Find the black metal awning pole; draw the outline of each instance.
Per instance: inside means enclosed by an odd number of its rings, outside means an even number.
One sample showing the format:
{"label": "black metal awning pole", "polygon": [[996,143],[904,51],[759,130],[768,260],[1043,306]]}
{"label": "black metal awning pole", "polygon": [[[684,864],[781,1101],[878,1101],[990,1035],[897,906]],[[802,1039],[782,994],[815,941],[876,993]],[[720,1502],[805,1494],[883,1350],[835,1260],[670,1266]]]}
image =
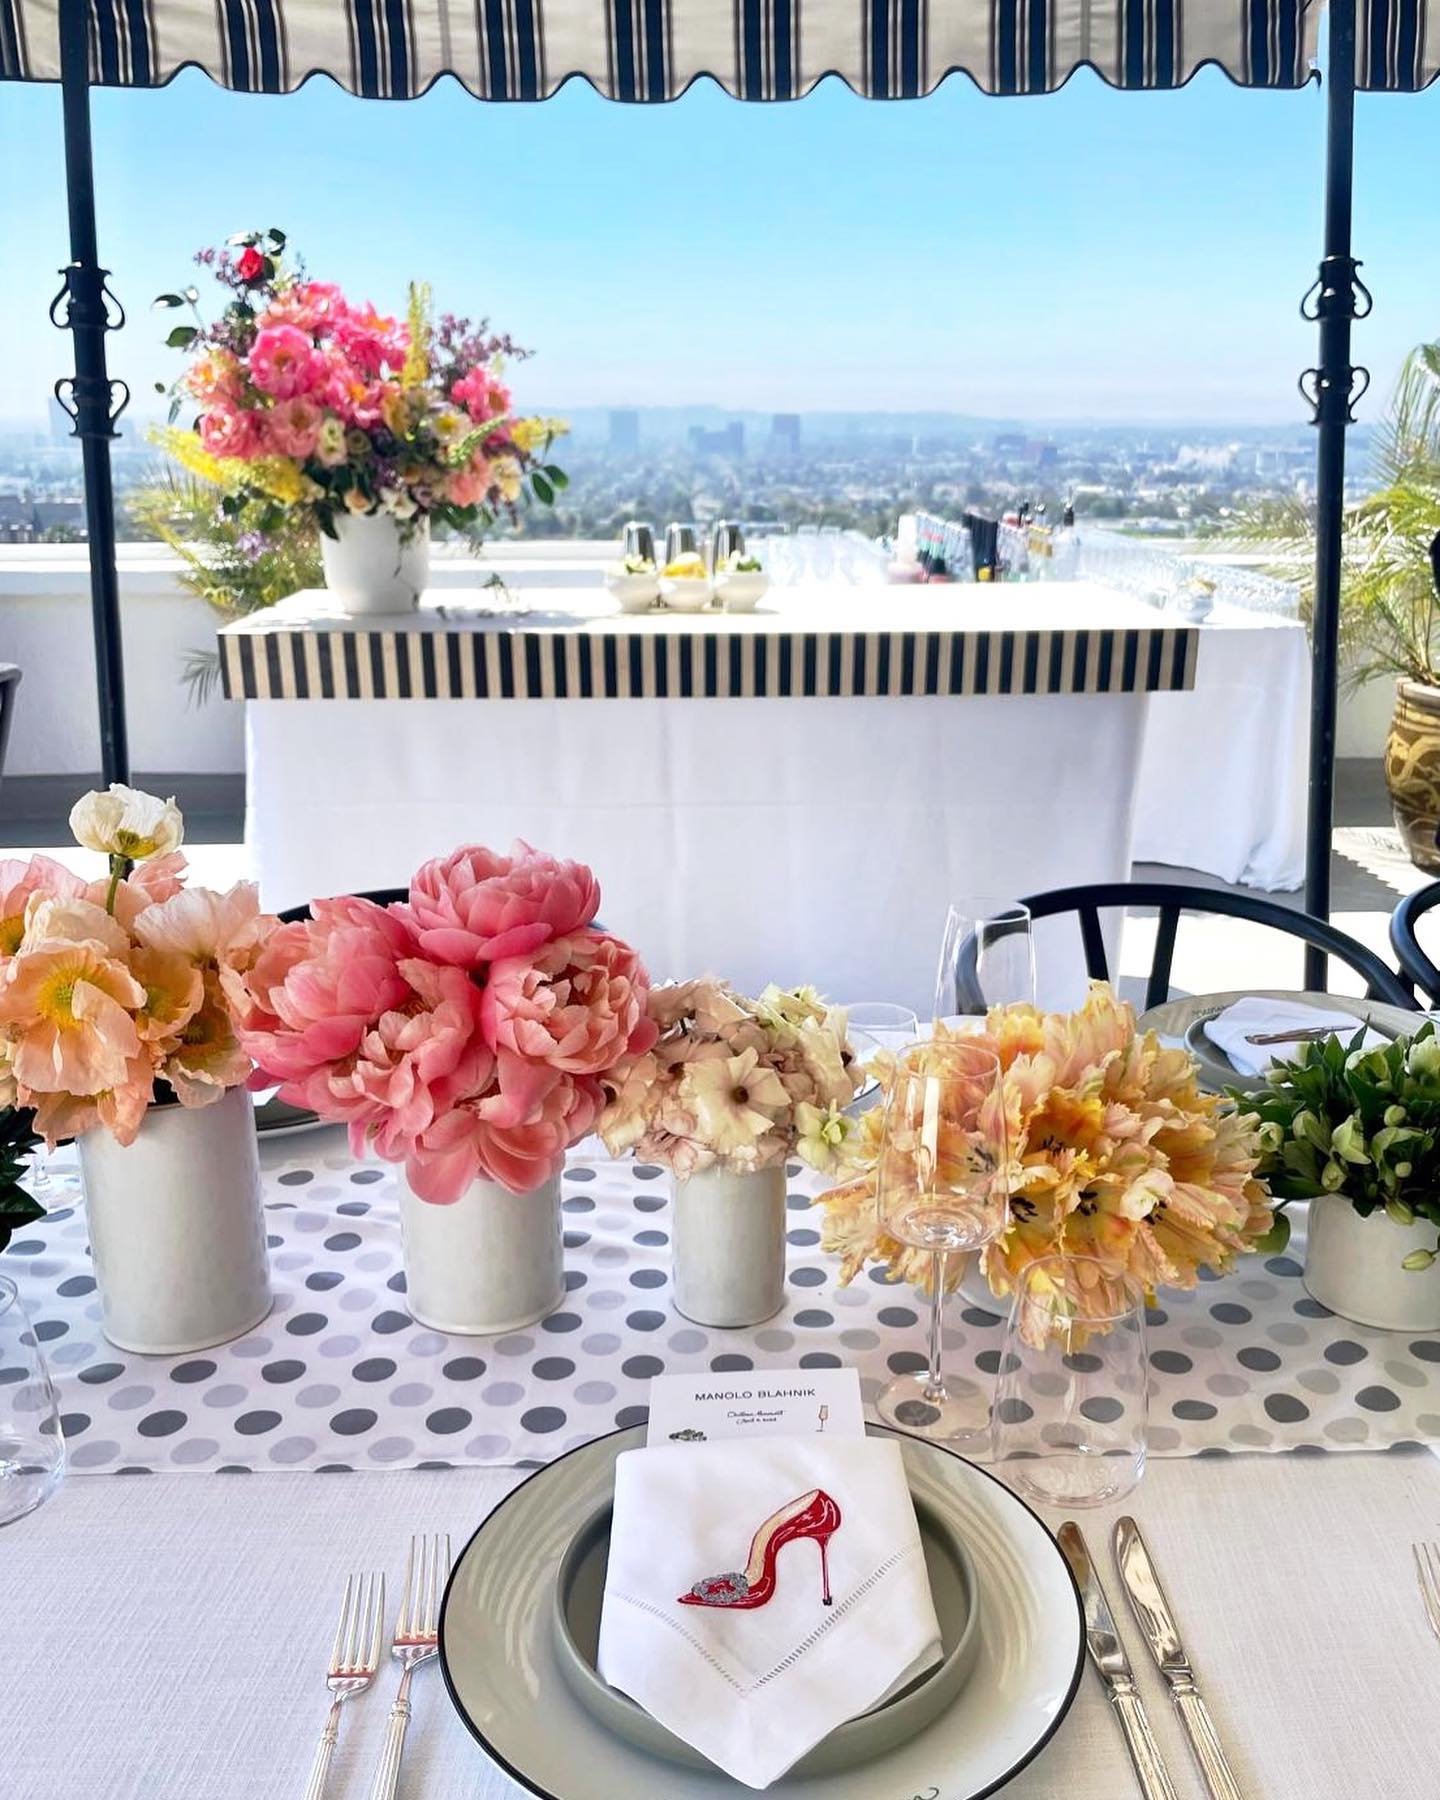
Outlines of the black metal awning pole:
{"label": "black metal awning pole", "polygon": [[53,322],[73,335],[75,375],[55,383],[56,397],[72,419],[82,451],[103,779],[127,783],[129,770],[110,444],[117,434],[114,425],[129,398],[128,388],[108,376],[105,335],[125,322],[123,312],[106,286],[108,272],[99,265],[95,209],[88,56],[88,8],[85,0],[60,0],[59,16],[64,137],[71,262],[61,273],[65,282],[50,310]]}
{"label": "black metal awning pole", "polygon": [[[1305,900],[1307,911],[1318,918],[1329,918],[1338,670],[1338,645],[1344,525],[1345,434],[1369,376],[1351,367],[1351,323],[1369,311],[1369,294],[1355,276],[1358,266],[1352,255],[1353,142],[1356,53],[1356,0],[1330,0],[1327,81],[1327,142],[1324,250],[1319,276],[1302,305],[1302,313],[1319,324],[1319,366],[1301,377],[1301,391],[1311,403],[1318,436],[1316,491],[1316,574],[1312,629],[1312,690]],[[1327,985],[1325,954],[1313,948],[1306,950],[1305,981],[1307,989],[1324,990]],[[1357,375],[1365,378],[1353,395]]]}

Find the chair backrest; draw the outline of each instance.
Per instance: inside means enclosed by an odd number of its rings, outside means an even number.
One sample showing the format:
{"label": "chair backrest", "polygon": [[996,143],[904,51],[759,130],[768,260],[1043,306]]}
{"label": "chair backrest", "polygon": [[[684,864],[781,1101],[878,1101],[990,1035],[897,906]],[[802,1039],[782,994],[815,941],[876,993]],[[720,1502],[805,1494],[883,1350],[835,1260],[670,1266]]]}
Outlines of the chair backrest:
{"label": "chair backrest", "polygon": [[1418,941],[1417,924],[1422,917],[1440,904],[1440,880],[1407,894],[1393,910],[1389,927],[1390,943],[1403,973],[1433,1005],[1440,1005],[1440,969],[1425,952]]}
{"label": "chair backrest", "polygon": [[1110,979],[1099,913],[1106,908],[1156,908],[1159,913],[1159,923],[1146,990],[1144,1010],[1163,1004],[1169,997],[1175,941],[1182,910],[1235,917],[1271,927],[1340,959],[1365,980],[1367,995],[1397,1006],[1416,1009],[1415,999],[1399,975],[1380,956],[1330,923],[1253,895],[1169,883],[1121,882],[1083,885],[1036,894],[1024,901],[1035,919],[1077,913],[1088,972],[1092,979]]}
{"label": "chair backrest", "polygon": [[[406,901],[408,897],[408,889],[400,887],[360,891],[353,896],[372,902],[377,905],[384,906]],[[277,915],[282,923],[302,922],[311,918],[311,907],[308,903],[284,910]]]}
{"label": "chair backrest", "polygon": [[23,674],[17,665],[0,663],[0,776],[3,776],[7,748],[15,711],[18,687]]}

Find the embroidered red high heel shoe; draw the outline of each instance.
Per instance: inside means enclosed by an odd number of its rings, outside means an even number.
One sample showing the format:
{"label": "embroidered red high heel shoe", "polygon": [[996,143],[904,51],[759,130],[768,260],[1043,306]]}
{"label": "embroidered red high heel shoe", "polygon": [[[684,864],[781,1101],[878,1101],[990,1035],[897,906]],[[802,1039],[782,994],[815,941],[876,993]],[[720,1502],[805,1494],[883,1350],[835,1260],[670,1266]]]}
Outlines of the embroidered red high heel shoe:
{"label": "embroidered red high heel shoe", "polygon": [[771,1600],[776,1588],[776,1561],[779,1550],[794,1539],[809,1538],[816,1542],[820,1553],[823,1605],[832,1604],[828,1572],[828,1542],[843,1520],[838,1504],[824,1491],[815,1489],[797,1497],[765,1520],[753,1537],[746,1569],[705,1578],[695,1583],[689,1593],[678,1597],[683,1604],[739,1609],[756,1609]]}

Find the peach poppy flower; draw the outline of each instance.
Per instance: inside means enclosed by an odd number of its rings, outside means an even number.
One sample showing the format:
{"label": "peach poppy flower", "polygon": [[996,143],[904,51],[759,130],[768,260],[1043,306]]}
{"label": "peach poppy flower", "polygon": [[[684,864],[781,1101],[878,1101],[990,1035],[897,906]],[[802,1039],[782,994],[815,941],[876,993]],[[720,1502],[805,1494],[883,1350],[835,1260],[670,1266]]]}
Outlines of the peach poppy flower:
{"label": "peach poppy flower", "polygon": [[98,947],[84,942],[45,944],[17,956],[7,965],[7,979],[0,986],[0,1027],[11,1040],[10,1063],[17,1081],[31,1092],[94,1095],[132,1079],[130,1063],[139,1053],[140,1041],[131,1013],[144,1003],[144,991],[124,966],[111,960]]}

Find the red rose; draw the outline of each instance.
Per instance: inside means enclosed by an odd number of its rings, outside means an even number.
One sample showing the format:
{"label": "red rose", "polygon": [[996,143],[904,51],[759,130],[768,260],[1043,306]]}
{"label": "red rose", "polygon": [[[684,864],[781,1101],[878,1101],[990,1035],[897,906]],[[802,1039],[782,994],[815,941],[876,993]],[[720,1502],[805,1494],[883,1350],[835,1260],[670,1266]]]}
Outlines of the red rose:
{"label": "red rose", "polygon": [[266,260],[254,246],[247,246],[238,259],[237,271],[241,279],[247,282],[254,282],[264,274],[266,269]]}

